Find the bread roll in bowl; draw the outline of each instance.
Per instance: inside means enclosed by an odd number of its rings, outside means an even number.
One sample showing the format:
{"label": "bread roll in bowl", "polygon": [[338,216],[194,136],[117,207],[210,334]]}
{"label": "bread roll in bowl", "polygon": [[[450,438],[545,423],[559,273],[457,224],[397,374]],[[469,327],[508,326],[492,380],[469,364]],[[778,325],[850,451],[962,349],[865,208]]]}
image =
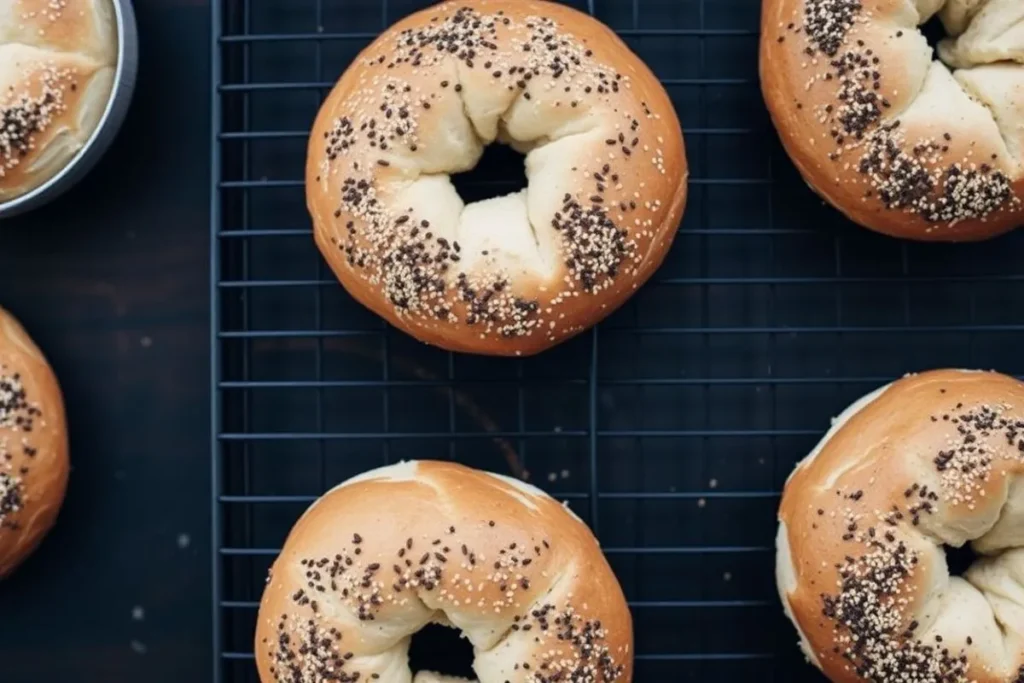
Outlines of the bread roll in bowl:
{"label": "bread roll in bowl", "polygon": [[[494,355],[535,354],[593,325],[621,305],[661,264],[674,238],[685,203],[687,171],[682,133],[669,97],[650,70],[608,28],[586,14],[556,3],[537,0],[463,0],[436,5],[399,21],[363,51],[338,82],[320,109],[309,142],[306,175],[307,202],[318,246],[337,277],[353,297],[397,327],[427,343],[451,350]],[[526,155],[527,190],[465,206],[449,176],[474,168],[486,145],[505,142]]]}
{"label": "bread roll in bowl", "polygon": [[117,58],[117,32],[112,0],[6,0],[0,3],[0,203],[19,197],[40,186],[63,170],[89,140],[103,115],[111,93]]}
{"label": "bread roll in bowl", "polygon": [[[850,406],[787,480],[781,501],[777,545],[777,581],[784,608],[797,628],[805,655],[834,682],[903,681],[910,683],[1018,683],[1024,672],[1024,382],[993,372],[939,370],[905,377],[868,395]],[[982,555],[963,576],[951,576],[943,547],[969,544]]]}
{"label": "bread roll in bowl", "polygon": [[62,395],[59,386],[47,361],[19,323],[6,311],[0,308],[0,578],[9,574],[37,547],[55,522],[65,495],[69,471],[68,448]]}
{"label": "bread roll in bowl", "polygon": [[[763,94],[784,146],[809,186],[852,220],[873,230],[903,238],[932,241],[976,241],[1006,232],[1024,223],[1024,4],[1019,0],[763,0],[760,71]],[[950,36],[939,45],[939,61],[918,27],[939,12]]]}
{"label": "bread roll in bowl", "polygon": [[316,501],[296,523],[274,564],[260,605],[255,642],[256,661],[262,683],[332,680],[400,683],[456,680],[432,672],[411,672],[407,654],[412,636],[430,622],[458,628],[475,648],[473,667],[480,683],[629,682],[632,675],[632,620],[621,589],[589,529],[567,509],[537,489],[523,482],[450,463],[414,461],[377,469],[348,480]]}

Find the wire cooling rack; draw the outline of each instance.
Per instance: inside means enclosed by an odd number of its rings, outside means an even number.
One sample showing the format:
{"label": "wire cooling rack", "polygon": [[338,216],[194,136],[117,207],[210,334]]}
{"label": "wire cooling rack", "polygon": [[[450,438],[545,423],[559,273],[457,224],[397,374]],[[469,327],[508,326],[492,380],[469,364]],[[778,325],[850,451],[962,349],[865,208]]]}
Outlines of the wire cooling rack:
{"label": "wire cooling rack", "polygon": [[[778,494],[786,476],[848,402],[904,372],[944,366],[984,367],[1024,375],[1024,234],[975,245],[943,246],[904,243],[852,227],[810,193],[778,146],[756,83],[760,0],[573,0],[616,30],[665,83],[685,127],[692,178],[688,208],[672,253],[653,281],[602,326],[534,359],[504,360],[453,355],[417,344],[356,305],[330,276],[313,244],[302,186],[306,136],[322,97],[360,49],[399,17],[428,4],[422,0],[222,0],[213,2],[212,266],[215,681],[255,682],[251,637],[266,570],[299,513],[330,485],[365,469],[406,458],[447,458],[532,480],[572,506],[596,531],[632,605],[635,623],[638,681],[728,680],[821,681],[800,656],[775,594],[772,550]],[[497,194],[523,174],[497,154],[461,186],[468,195]]]}

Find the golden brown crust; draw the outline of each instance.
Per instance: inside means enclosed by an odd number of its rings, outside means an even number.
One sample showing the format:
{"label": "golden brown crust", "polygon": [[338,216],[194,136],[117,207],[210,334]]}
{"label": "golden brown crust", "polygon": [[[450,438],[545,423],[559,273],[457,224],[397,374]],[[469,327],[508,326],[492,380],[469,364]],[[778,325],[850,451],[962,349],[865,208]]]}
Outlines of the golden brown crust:
{"label": "golden brown crust", "polygon": [[[304,683],[334,664],[359,680],[411,680],[406,654],[410,636],[432,621],[460,627],[476,648],[474,667],[481,683],[540,683],[557,674],[564,681],[629,682],[632,675],[632,622],[622,591],[590,531],[560,504],[527,485],[451,463],[420,461],[382,468],[357,477],[326,494],[297,521],[275,563],[261,603],[255,643],[258,669],[263,683]],[[313,638],[319,647],[302,649]]]}
{"label": "golden brown crust", "polygon": [[[1024,543],[1016,515],[1024,491],[1014,484],[1024,470],[1024,383],[997,373],[941,370],[906,377],[855,404],[809,457],[797,467],[786,485],[779,512],[778,581],[783,600],[804,641],[805,651],[832,681],[904,680],[908,683],[1000,683],[1016,680],[1024,661],[1024,643],[1002,634],[1024,628],[1012,586],[1003,575],[1024,576],[1024,554],[1011,549]],[[950,578],[942,544],[959,546],[967,542],[990,555],[961,578]]]}
{"label": "golden brown crust", "polygon": [[41,185],[61,171],[85,144],[96,128],[109,99],[117,60],[117,37],[111,0],[16,0],[0,5],[0,123],[0,202],[14,199]]}
{"label": "golden brown crust", "polygon": [[[469,0],[441,4],[400,20],[361,53],[324,102],[310,136],[306,176],[307,198],[317,243],[333,271],[353,297],[397,327],[430,344],[457,351],[504,355],[534,354],[588,328],[620,306],[661,264],[674,238],[685,203],[687,170],[682,134],[669,97],[650,70],[608,28],[587,15],[559,4],[533,0]],[[444,175],[473,168],[483,147],[497,138],[527,152],[528,193],[496,203],[470,205],[463,222],[462,206]]]}
{"label": "golden brown crust", "polygon": [[54,524],[63,501],[69,473],[68,448],[62,395],[58,384],[45,358],[20,325],[8,312],[0,308],[0,577],[7,575],[35,549]]}
{"label": "golden brown crust", "polygon": [[[996,120],[988,102],[966,91],[958,81],[974,69],[954,71],[932,60],[932,51],[917,26],[931,15],[921,15],[915,6],[940,5],[908,0],[763,0],[759,73],[764,97],[785,149],[810,187],[855,222],[882,233],[915,240],[967,241],[992,237],[1019,226],[1024,215],[1024,169],[1003,138],[1019,128],[1020,122]],[[1023,79],[1007,79],[998,96],[1011,102],[1024,100]]]}
{"label": "golden brown crust", "polygon": [[112,64],[116,61],[117,37],[113,0],[7,0],[0,9],[0,43],[19,43],[58,52],[75,53],[105,64]]}

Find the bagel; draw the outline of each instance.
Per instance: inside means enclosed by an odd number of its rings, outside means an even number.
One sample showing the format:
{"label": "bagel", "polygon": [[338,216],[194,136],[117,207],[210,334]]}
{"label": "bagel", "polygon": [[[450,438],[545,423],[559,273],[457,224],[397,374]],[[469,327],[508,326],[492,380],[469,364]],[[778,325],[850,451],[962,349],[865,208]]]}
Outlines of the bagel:
{"label": "bagel", "polygon": [[96,129],[109,100],[116,68],[118,39],[112,0],[10,0],[0,3],[0,203],[27,193],[54,177],[78,154]]}
{"label": "bagel", "polygon": [[10,574],[39,544],[55,522],[66,491],[69,470],[68,449],[63,402],[59,386],[47,361],[19,323],[6,311],[0,308],[0,578]]}
{"label": "bagel", "polygon": [[255,640],[257,666],[262,683],[291,683],[326,680],[400,683],[456,680],[435,672],[411,672],[407,654],[412,636],[430,622],[455,627],[474,646],[474,669],[481,683],[534,683],[582,681],[628,683],[632,676],[632,621],[623,593],[589,529],[574,514],[539,490],[520,481],[450,463],[415,460],[377,469],[348,480],[316,501],[295,524],[273,566],[260,603]]}
{"label": "bagel", "polygon": [[[354,298],[398,328],[427,343],[450,350],[491,355],[534,355],[594,324],[620,306],[662,262],[672,243],[685,204],[687,169],[682,134],[671,101],[657,79],[611,30],[586,14],[555,3],[535,0],[467,0],[436,5],[399,21],[369,45],[343,75],[319,109],[307,150],[306,193],[317,245],[340,282]],[[526,190],[465,205],[449,176],[474,168],[487,144],[504,143],[525,154]]]}
{"label": "bagel", "polygon": [[[785,611],[798,630],[803,652],[834,682],[897,681],[908,683],[1016,683],[1024,679],[1024,477],[1024,382],[993,372],[939,370],[908,376],[875,391],[851,405],[786,481],[779,512],[776,565],[778,586]],[[943,546],[961,547],[969,543],[980,556],[962,576],[951,576]]]}
{"label": "bagel", "polygon": [[[765,100],[786,151],[810,187],[855,223],[891,236],[924,241],[971,241],[994,237],[1024,223],[1024,20],[1024,4],[1017,0],[764,0],[760,48],[760,77]],[[938,13],[948,35],[938,44],[938,61],[919,27]]]}

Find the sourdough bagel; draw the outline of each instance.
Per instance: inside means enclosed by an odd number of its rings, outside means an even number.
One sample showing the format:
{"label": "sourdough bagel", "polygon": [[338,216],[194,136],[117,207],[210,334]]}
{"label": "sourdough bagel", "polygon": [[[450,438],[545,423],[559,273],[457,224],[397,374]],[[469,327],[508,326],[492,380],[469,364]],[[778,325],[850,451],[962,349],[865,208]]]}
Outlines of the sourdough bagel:
{"label": "sourdough bagel", "polygon": [[[1024,4],[1019,0],[763,0],[760,71],[763,94],[784,146],[808,184],[850,219],[873,230],[903,238],[934,241],[980,240],[1006,232],[1024,223]],[[938,45],[939,61],[918,27],[938,13],[949,36]]]}
{"label": "sourdough bagel", "polygon": [[458,628],[474,647],[474,669],[481,683],[541,683],[557,681],[629,682],[632,674],[632,622],[622,591],[588,528],[567,509],[537,489],[523,482],[449,463],[416,460],[378,469],[348,480],[315,502],[295,525],[274,564],[260,604],[255,643],[257,665],[262,683],[291,683],[326,680],[400,683],[456,680],[431,672],[411,672],[407,654],[412,635],[431,622]]}
{"label": "sourdough bagel", "polygon": [[63,170],[84,146],[98,125],[110,97],[117,58],[117,35],[112,0],[1,0],[0,5],[0,202],[11,200],[40,186]]}
{"label": "sourdough bagel", "polygon": [[45,358],[21,326],[7,311],[0,309],[0,577],[9,574],[35,549],[55,522],[65,494],[69,470],[68,451],[63,402],[59,386]]}
{"label": "sourdough bagel", "polygon": [[[682,134],[670,99],[653,74],[610,30],[589,16],[559,4],[536,0],[463,0],[436,5],[399,21],[366,48],[340,79],[321,107],[309,141],[305,187],[316,242],[334,273],[353,297],[394,325],[425,342],[451,350],[494,355],[534,354],[586,329],[618,308],[661,264],[672,242],[685,204],[687,169]],[[488,143],[505,143],[526,154],[527,190],[465,206],[449,175],[473,169]]]}
{"label": "sourdough bagel", "polygon": [[[781,501],[777,545],[777,581],[784,608],[799,631],[802,647],[808,658],[836,683],[899,681],[907,683],[1016,683],[1024,678],[1024,477],[1024,383],[998,373],[940,370],[905,377],[870,394],[850,406],[787,481]],[[982,555],[962,577],[950,576],[943,545],[958,547],[968,543]]]}

